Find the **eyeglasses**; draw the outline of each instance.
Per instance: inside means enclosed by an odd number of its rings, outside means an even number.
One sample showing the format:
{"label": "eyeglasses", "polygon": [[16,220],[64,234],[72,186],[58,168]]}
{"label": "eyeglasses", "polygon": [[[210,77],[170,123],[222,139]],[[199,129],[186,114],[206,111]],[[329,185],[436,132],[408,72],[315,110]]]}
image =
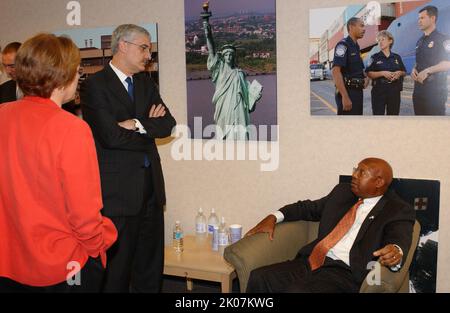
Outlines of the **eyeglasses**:
{"label": "eyeglasses", "polygon": [[6,68],[14,69],[15,68],[15,64],[6,64],[2,63],[3,67]]}
{"label": "eyeglasses", "polygon": [[354,166],[353,171],[353,175],[358,174],[362,177],[368,178],[367,177],[371,176],[371,173],[367,170],[359,168],[360,167],[356,168]]}
{"label": "eyeglasses", "polygon": [[132,42],[126,41],[124,39],[124,42],[137,46],[141,49],[143,53],[148,52],[150,54],[150,58],[152,54],[151,50],[151,47],[145,44],[140,45]]}

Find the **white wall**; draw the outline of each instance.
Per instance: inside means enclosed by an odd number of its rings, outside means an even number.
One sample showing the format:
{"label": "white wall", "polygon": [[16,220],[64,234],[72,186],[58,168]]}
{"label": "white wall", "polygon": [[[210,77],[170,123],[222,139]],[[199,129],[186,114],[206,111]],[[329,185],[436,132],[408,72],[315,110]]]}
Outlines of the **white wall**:
{"label": "white wall", "polygon": [[[283,0],[277,2],[278,70],[278,113],[280,128],[280,168],[273,172],[261,172],[257,161],[175,161],[171,159],[169,144],[160,147],[167,187],[166,241],[170,238],[171,227],[175,219],[180,219],[188,232],[192,232],[195,213],[200,206],[207,210],[214,206],[228,221],[242,223],[245,232],[268,213],[287,203],[306,198],[317,198],[326,194],[338,180],[338,174],[350,174],[352,168],[359,160],[368,156],[376,156],[384,158],[392,164],[397,177],[441,180],[441,205],[438,266],[438,291],[450,292],[450,246],[446,244],[450,239],[449,215],[450,195],[450,176],[449,117],[407,117],[378,118],[374,117],[311,117],[309,112],[308,37],[309,8],[328,7],[359,3],[355,1],[318,0],[314,1]],[[82,7],[82,28],[117,25],[123,23],[159,22],[159,52],[161,93],[179,123],[187,124],[184,40],[184,9],[182,0],[80,0]],[[0,5],[0,46],[14,40],[23,40],[38,31],[53,31],[67,28],[66,19],[66,1],[56,0],[1,0]]]}

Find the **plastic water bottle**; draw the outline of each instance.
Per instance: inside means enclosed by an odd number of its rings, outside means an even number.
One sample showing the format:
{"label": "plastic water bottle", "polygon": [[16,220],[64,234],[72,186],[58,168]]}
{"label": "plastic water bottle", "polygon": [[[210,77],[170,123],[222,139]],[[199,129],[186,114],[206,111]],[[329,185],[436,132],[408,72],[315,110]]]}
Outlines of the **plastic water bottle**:
{"label": "plastic water bottle", "polygon": [[211,210],[211,214],[209,215],[208,222],[208,233],[209,235],[213,235],[214,230],[214,226],[218,226],[219,225],[219,221],[218,217],[215,212],[215,210],[213,207]]}
{"label": "plastic water bottle", "polygon": [[220,226],[219,227],[218,237],[219,241],[219,246],[225,246],[229,244],[229,238],[228,233],[225,222],[225,218],[223,217],[222,217]]}
{"label": "plastic water bottle", "polygon": [[177,253],[181,253],[183,250],[183,230],[182,230],[180,221],[176,221],[173,231],[173,246],[174,248]]}
{"label": "plastic water bottle", "polygon": [[229,243],[229,235],[226,226],[224,217],[222,217],[218,232],[218,237],[219,253],[223,255],[226,247]]}
{"label": "plastic water bottle", "polygon": [[212,243],[212,250],[215,251],[219,251],[219,238],[218,232],[219,228],[218,226],[214,226],[213,236]]}
{"label": "plastic water bottle", "polygon": [[198,213],[195,220],[196,228],[196,235],[199,236],[205,236],[207,232],[206,225],[206,217],[204,216],[202,208],[199,208]]}

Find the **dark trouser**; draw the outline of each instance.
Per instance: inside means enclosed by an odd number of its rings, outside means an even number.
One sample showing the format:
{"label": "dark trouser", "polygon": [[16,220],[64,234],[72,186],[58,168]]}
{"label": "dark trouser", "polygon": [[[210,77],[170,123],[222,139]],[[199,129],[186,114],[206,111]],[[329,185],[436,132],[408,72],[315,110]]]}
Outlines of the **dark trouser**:
{"label": "dark trouser", "polygon": [[70,285],[65,281],[55,285],[43,287],[35,287],[21,284],[10,279],[2,277],[0,277],[0,293],[96,293],[100,292],[102,280],[104,275],[104,269],[99,258],[95,259],[89,258],[86,264],[81,270],[79,274],[80,281],[80,285]]}
{"label": "dark trouser", "polygon": [[360,288],[359,284],[355,282],[350,269],[346,264],[341,261],[336,261],[327,257],[323,266],[315,271],[311,271],[307,258],[298,258],[291,261],[284,262],[263,267],[256,269],[251,272],[247,288],[247,292],[254,293],[328,293],[354,293],[358,292]]}
{"label": "dark trouser", "polygon": [[430,83],[423,85],[416,82],[414,86],[413,99],[414,109],[415,115],[446,115],[446,110],[447,92],[446,88],[439,88],[439,86],[434,86]]}
{"label": "dark trouser", "polygon": [[401,98],[400,88],[397,86],[392,86],[388,84],[377,86],[372,87],[371,95],[372,107],[373,115],[399,115]]}
{"label": "dark trouser", "polygon": [[154,204],[153,189],[151,181],[151,169],[146,169],[146,176],[144,186],[145,190],[143,207],[138,216],[110,217],[118,231],[118,240],[108,251],[108,261],[103,291],[106,292],[142,292],[155,293],[160,291],[162,284],[162,278],[164,259],[164,227],[163,208]]}
{"label": "dark trouser", "polygon": [[337,114],[340,115],[362,115],[363,113],[363,90],[359,89],[347,88],[347,92],[352,102],[352,109],[349,111],[343,111],[342,97],[340,93],[338,92],[336,93],[335,98],[338,110]]}

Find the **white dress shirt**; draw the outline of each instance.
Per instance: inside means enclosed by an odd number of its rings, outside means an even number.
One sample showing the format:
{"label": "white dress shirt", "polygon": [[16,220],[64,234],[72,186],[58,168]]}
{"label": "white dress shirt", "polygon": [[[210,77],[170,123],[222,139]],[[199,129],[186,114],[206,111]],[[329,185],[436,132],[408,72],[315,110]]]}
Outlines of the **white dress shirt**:
{"label": "white dress shirt", "polygon": [[[112,69],[118,77],[128,94],[128,84],[126,80],[128,77],[127,75],[123,73],[123,72],[113,65],[111,61],[110,61],[109,65],[110,65]],[[138,119],[134,118],[133,120],[135,121],[137,129],[136,131],[142,134],[146,134],[147,133],[145,129],[141,123]],[[132,81],[133,81],[133,77],[130,77]]]}
{"label": "white dress shirt", "polygon": [[[362,204],[358,208],[356,214],[355,220],[352,226],[349,230],[336,244],[336,245],[329,250],[326,256],[331,258],[335,260],[341,260],[346,264],[350,266],[349,254],[354,242],[361,227],[364,221],[367,217],[370,212],[382,197],[382,195],[376,197],[364,199]],[[280,223],[284,220],[284,216],[282,212],[278,211],[272,213],[276,218],[276,223]],[[390,268],[393,270],[397,270],[400,268],[398,264],[397,266]],[[399,249],[401,254],[404,255],[400,247],[395,245]]]}
{"label": "white dress shirt", "polygon": [[364,221],[367,217],[370,212],[373,208],[378,202],[382,196],[376,196],[378,197],[368,198],[364,199],[362,204],[357,208],[355,220],[352,226],[346,234],[337,242],[335,246],[331,248],[327,254],[327,256],[335,260],[340,260],[349,265],[350,265],[349,257],[350,251],[356,238],[359,231]]}
{"label": "white dress shirt", "polygon": [[16,89],[16,99],[19,100],[23,98],[24,96],[23,92],[22,91],[17,84]]}

